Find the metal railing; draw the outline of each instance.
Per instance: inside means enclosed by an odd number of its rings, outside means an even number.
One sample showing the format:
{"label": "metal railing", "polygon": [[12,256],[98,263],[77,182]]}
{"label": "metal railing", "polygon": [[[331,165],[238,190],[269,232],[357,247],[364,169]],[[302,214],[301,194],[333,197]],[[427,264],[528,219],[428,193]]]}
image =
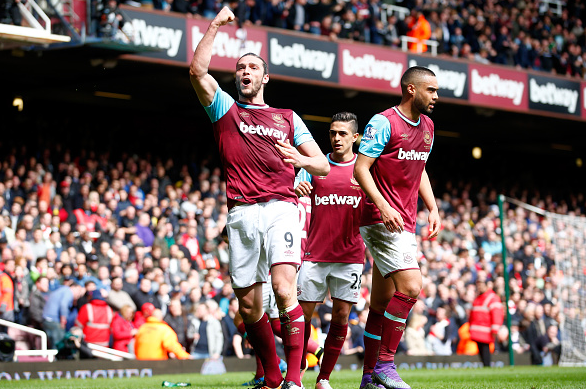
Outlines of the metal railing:
{"label": "metal railing", "polygon": [[386,21],[388,17],[395,13],[398,14],[398,19],[403,20],[404,20],[407,15],[411,12],[408,8],[394,5],[386,4],[382,4],[381,7],[381,19],[382,21]]}
{"label": "metal railing", "polygon": [[53,362],[58,351],[54,349],[47,349],[47,336],[45,332],[29,327],[1,319],[0,320],[0,325],[17,329],[21,331],[35,335],[41,338],[41,350],[15,350],[14,359],[16,362],[20,356],[37,356],[46,357],[49,362]]}
{"label": "metal railing", "polygon": [[541,14],[545,13],[549,10],[550,10],[559,17],[560,16],[562,15],[562,8],[565,4],[565,2],[558,0],[540,0],[539,11]]}
{"label": "metal railing", "polygon": [[403,35],[400,37],[401,41],[401,49],[404,51],[408,51],[408,43],[415,43],[417,48],[416,53],[423,53],[423,45],[431,46],[431,53],[433,56],[437,56],[437,48],[440,44],[436,41],[432,40],[423,40]]}
{"label": "metal railing", "polygon": [[121,361],[125,359],[136,359],[135,355],[106,347],[97,345],[96,344],[88,343],[87,345],[92,351],[93,355],[99,358],[108,359],[114,361]]}

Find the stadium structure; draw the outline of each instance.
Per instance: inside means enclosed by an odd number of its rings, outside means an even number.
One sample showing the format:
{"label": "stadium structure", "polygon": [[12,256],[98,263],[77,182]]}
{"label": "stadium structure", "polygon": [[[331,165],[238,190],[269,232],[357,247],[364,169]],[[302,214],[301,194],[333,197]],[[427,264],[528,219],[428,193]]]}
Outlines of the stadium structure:
{"label": "stadium structure", "polygon": [[[438,76],[440,100],[432,116],[435,123],[436,137],[427,170],[434,183],[464,180],[481,185],[489,184],[500,192],[513,197],[515,192],[542,189],[562,196],[585,190],[586,146],[583,140],[586,118],[586,82],[545,73],[479,63],[342,40],[333,41],[307,34],[272,28],[227,26],[218,33],[210,69],[223,88],[234,95],[233,71],[236,60],[244,53],[253,52],[267,59],[271,80],[264,95],[270,106],[292,108],[302,117],[323,149],[328,149],[327,131],[330,117],[341,110],[357,113],[362,129],[372,115],[398,103],[400,99],[400,77],[409,66],[418,65],[429,67]],[[98,38],[89,33],[89,2],[78,0],[48,2],[37,9],[33,0],[22,11],[25,27],[0,24],[0,117],[4,146],[24,142],[34,145],[64,142],[69,148],[87,147],[130,153],[138,151],[218,160],[210,123],[189,82],[188,67],[195,48],[209,24],[208,20],[172,13],[125,6],[120,7],[128,25],[122,39]]]}

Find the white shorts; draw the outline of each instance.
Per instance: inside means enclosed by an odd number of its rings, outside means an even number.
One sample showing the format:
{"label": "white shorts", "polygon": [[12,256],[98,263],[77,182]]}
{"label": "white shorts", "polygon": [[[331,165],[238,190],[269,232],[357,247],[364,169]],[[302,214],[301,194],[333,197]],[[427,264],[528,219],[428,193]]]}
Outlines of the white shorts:
{"label": "white shorts", "polygon": [[296,204],[282,201],[272,200],[263,203],[239,205],[230,210],[227,217],[227,231],[229,239],[229,255],[230,259],[229,268],[233,288],[245,288],[259,282],[264,282],[268,280],[269,268],[277,264],[290,264],[300,266],[300,239],[299,212]]}
{"label": "white shorts", "polygon": [[263,309],[267,314],[270,319],[274,319],[279,318],[279,312],[276,304],[276,300],[272,286],[272,283],[269,274],[269,278],[267,282],[262,284],[263,300]]}
{"label": "white shorts", "polygon": [[301,301],[322,303],[326,297],[329,288],[332,298],[352,303],[357,303],[360,295],[361,279],[363,264],[318,262],[303,261],[299,274],[298,281],[298,300]]}
{"label": "white shorts", "polygon": [[386,229],[383,223],[360,227],[360,232],[364,242],[369,250],[382,276],[388,278],[394,272],[411,269],[419,269],[419,265],[417,261],[417,244],[415,234],[410,232],[404,231],[400,233],[392,233]]}

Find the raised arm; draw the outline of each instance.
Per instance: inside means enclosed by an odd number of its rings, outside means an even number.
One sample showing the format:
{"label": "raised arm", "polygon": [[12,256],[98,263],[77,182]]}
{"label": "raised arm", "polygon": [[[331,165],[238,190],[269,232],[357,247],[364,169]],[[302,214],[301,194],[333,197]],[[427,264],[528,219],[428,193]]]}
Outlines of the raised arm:
{"label": "raised arm", "polygon": [[375,163],[376,158],[369,157],[363,154],[359,153],[358,154],[354,169],[354,175],[364,192],[380,211],[382,220],[386,228],[391,232],[402,232],[404,227],[404,222],[398,211],[391,207],[387,200],[386,200],[377,187],[370,171],[371,166]]}
{"label": "raised arm", "polygon": [[224,7],[211,22],[207,30],[196,49],[190,65],[190,80],[195,90],[202,105],[208,106],[212,103],[215,93],[219,86],[217,82],[208,72],[212,54],[213,43],[216,35],[219,28],[233,21],[235,17],[233,13],[228,7]]}

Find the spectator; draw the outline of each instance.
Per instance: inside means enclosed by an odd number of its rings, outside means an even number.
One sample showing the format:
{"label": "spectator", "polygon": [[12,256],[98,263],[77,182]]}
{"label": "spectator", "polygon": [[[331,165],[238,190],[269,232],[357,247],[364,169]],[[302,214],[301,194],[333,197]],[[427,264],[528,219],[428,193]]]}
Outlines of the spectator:
{"label": "spectator", "polygon": [[478,296],[474,301],[471,314],[469,319],[471,339],[477,343],[481,359],[485,367],[490,367],[490,346],[494,341],[499,329],[503,322],[503,308],[500,299],[492,289],[493,286],[482,280],[477,280],[476,285]]}
{"label": "spectator", "polygon": [[171,353],[173,358],[180,359],[191,359],[190,354],[185,351],[177,340],[177,336],[173,329],[166,324],[163,320],[162,314],[159,309],[155,309],[146,319],[146,323],[139,328],[135,338],[135,352],[138,360],[168,360]]}
{"label": "spectator", "polygon": [[43,310],[49,293],[49,283],[47,277],[41,275],[36,281],[33,290],[31,294],[29,312],[29,324],[34,328],[38,329],[42,329],[43,319]]}
{"label": "spectator", "polygon": [[138,331],[133,322],[134,310],[130,305],[123,305],[120,310],[120,312],[115,313],[111,326],[111,334],[113,342],[112,347],[113,349],[134,354],[134,337]]}
{"label": "spectator", "polygon": [[71,281],[70,285],[64,284],[50,294],[44,307],[43,314],[43,329],[47,334],[49,346],[53,348],[64,338],[65,331],[69,329],[68,322],[72,313],[74,314],[75,304],[77,300],[81,298],[85,292],[85,288],[75,281]]}
{"label": "spectator", "polygon": [[181,303],[178,299],[172,299],[169,304],[168,312],[163,320],[176,332],[179,343],[184,347],[182,348],[188,349],[187,333],[188,323],[187,316],[183,313]]}
{"label": "spectator", "polygon": [[107,304],[100,290],[93,290],[89,303],[82,306],[78,314],[75,325],[83,330],[84,340],[88,343],[95,344],[101,346],[108,347],[110,339],[110,329],[114,314],[112,310]]}
{"label": "spectator", "polygon": [[547,329],[545,334],[541,336],[537,339],[537,349],[540,350],[543,363],[544,366],[558,365],[558,363],[561,352],[561,344],[560,340],[558,336],[558,329],[557,325],[550,325]]}
{"label": "spectator", "polygon": [[223,335],[220,322],[214,317],[210,313],[208,306],[203,302],[196,306],[188,326],[187,335],[188,339],[192,341],[191,356],[195,359],[204,359],[208,358],[217,359],[221,354],[223,347]]}

